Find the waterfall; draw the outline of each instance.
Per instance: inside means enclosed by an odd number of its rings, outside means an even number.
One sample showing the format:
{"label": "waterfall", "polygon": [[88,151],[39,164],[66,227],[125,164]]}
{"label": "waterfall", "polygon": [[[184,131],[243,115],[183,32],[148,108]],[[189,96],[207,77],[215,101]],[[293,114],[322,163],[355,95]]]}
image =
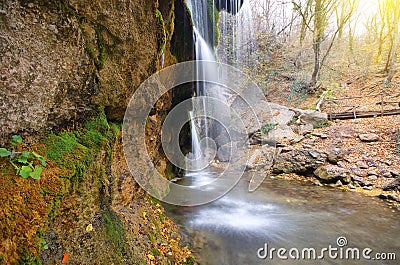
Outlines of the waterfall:
{"label": "waterfall", "polygon": [[[205,97],[209,97],[216,98],[222,102],[226,102],[226,89],[216,85],[203,82],[196,82],[196,96],[202,96],[202,104],[193,104],[193,110],[189,112],[192,146],[192,151],[188,156],[191,165],[186,167],[189,175],[193,176],[193,172],[205,173],[195,165],[199,165],[194,160],[207,157],[208,141],[204,141],[205,144],[201,145],[201,139],[212,139],[214,143],[213,147],[218,149],[219,145],[215,140],[223,131],[222,126],[217,122],[206,117],[216,117],[219,122],[230,115],[227,110],[220,106],[207,106]],[[216,61],[216,57],[212,45],[215,41],[214,39],[216,35],[213,31],[218,26],[214,15],[216,6],[228,8],[234,14],[239,17],[239,9],[244,0],[187,0],[187,5],[192,14],[193,26],[193,36],[195,47],[195,57],[197,61],[197,73],[210,74],[210,71],[205,71],[208,69],[202,69],[203,66],[202,61]],[[243,27],[250,16],[251,18],[251,12],[249,15],[250,5],[246,2],[247,8],[240,17],[243,21],[237,24],[233,29],[243,33],[247,31]],[[240,34],[231,49],[234,50],[236,45],[242,45],[248,38]],[[202,76],[203,80],[208,80],[207,76]],[[222,24],[228,23],[223,20]],[[224,46],[227,50],[229,48]]]}
{"label": "waterfall", "polygon": [[[187,0],[187,4],[192,14],[194,39],[195,49],[195,57],[198,62],[203,61],[214,61],[216,60],[212,49],[209,44],[210,40],[209,27],[208,0]],[[196,160],[200,159],[204,152],[201,147],[200,140],[201,137],[209,138],[209,127],[207,119],[206,120],[207,112],[206,104],[203,100],[202,106],[194,106],[193,111],[189,112],[192,147],[192,152],[189,157],[191,165],[186,167],[188,172],[191,175],[190,171],[197,171],[198,167]],[[196,86],[196,96],[206,96],[206,84],[197,81]],[[207,71],[202,71],[200,62],[198,63],[196,68],[198,73]],[[200,119],[195,119],[196,114],[203,115],[204,118]],[[203,135],[199,135],[201,131]]]}
{"label": "waterfall", "polygon": [[[220,31],[221,40],[217,50],[219,60],[224,63],[234,66],[240,69],[249,68],[251,67],[252,63],[249,57],[253,50],[254,28],[253,18],[250,0],[244,0],[240,10],[233,14],[223,11],[220,15],[219,29]],[[232,2],[236,0],[228,0]],[[231,6],[235,6],[233,3]]]}
{"label": "waterfall", "polygon": [[196,127],[196,123],[194,118],[193,111],[189,111],[190,127],[191,131],[192,151],[188,158],[191,159],[193,164],[189,166],[186,167],[189,168],[198,168],[198,163],[195,162],[199,159],[200,155],[201,157],[201,153],[200,138]]}

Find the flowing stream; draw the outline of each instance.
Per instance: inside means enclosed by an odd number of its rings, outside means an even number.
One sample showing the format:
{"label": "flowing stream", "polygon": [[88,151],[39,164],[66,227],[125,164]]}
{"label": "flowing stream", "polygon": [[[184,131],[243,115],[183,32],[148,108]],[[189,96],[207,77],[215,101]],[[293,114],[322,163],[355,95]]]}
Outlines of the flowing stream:
{"label": "flowing stream", "polygon": [[[178,225],[186,240],[191,246],[202,265],[288,264],[397,264],[400,257],[400,216],[398,212],[394,212],[381,200],[350,192],[341,192],[333,189],[304,184],[300,182],[268,179],[254,192],[248,192],[248,183],[244,178],[229,194],[218,200],[206,205],[194,207],[181,207],[165,205],[168,214]],[[257,253],[260,248],[264,248],[268,243],[268,249],[275,248],[298,249],[300,252],[300,260],[288,258],[288,260],[279,259],[275,251],[273,259],[268,255],[265,260],[258,257]],[[301,254],[304,248],[314,248],[318,258],[322,249],[330,246],[338,249],[336,258],[330,258],[327,251],[321,259],[301,259]],[[377,253],[393,253],[397,254],[397,260],[367,260],[362,257],[362,252],[365,248],[369,248],[373,251],[368,255],[372,257]],[[360,252],[360,260],[353,259],[350,253],[347,258],[345,254],[348,248],[357,248]],[[347,245],[341,248],[337,244],[338,237],[346,237]],[[339,258],[340,248],[343,252],[343,259]],[[259,254],[265,255],[263,251]]]}

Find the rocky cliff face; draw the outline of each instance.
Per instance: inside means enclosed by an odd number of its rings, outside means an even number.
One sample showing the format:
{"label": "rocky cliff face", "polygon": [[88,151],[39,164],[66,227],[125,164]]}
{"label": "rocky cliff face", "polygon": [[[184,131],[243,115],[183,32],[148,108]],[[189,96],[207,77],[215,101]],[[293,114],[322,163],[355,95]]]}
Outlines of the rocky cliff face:
{"label": "rocky cliff face", "polygon": [[176,62],[176,58],[170,53],[170,49],[181,52],[178,59],[190,59],[189,49],[175,46],[184,44],[182,32],[174,33],[174,23],[189,25],[189,21],[180,21],[185,16],[179,16],[175,22],[175,3],[178,11],[184,10],[182,1],[164,0],[142,0],[128,1],[106,0],[87,1],[81,0],[53,0],[49,1],[39,0],[4,0],[0,6],[0,78],[0,85],[2,92],[0,96],[0,111],[2,115],[0,120],[1,132],[0,138],[4,139],[11,133],[33,133],[65,127],[77,122],[81,122],[92,116],[99,106],[104,108],[109,119],[122,120],[127,103],[137,87],[148,77],[163,65],[167,66]]}
{"label": "rocky cliff face", "polygon": [[[0,200],[0,220],[6,220],[0,230],[7,226],[7,232],[0,236],[0,264],[13,264],[19,260],[20,264],[40,264],[40,254],[43,264],[60,263],[65,253],[70,253],[69,263],[76,264],[94,263],[135,264],[146,263],[151,250],[166,240],[152,230],[153,221],[146,213],[157,213],[157,221],[162,214],[161,205],[149,203],[147,196],[135,183],[127,168],[119,165],[124,162],[120,145],[113,143],[96,145],[98,139],[101,143],[110,141],[110,135],[103,135],[95,141],[84,141],[81,135],[99,136],[98,131],[89,131],[85,122],[105,112],[108,121],[122,121],[128,101],[141,83],[157,70],[183,60],[191,60],[193,47],[191,20],[183,0],[2,0],[0,6],[0,148],[8,142],[11,134],[19,134],[32,143],[24,148],[32,148],[45,155],[49,164],[42,175],[40,181],[26,180],[16,175],[6,159],[0,159],[0,177],[3,189],[9,187],[10,197],[2,192],[4,200]],[[160,130],[162,122],[169,109],[191,95],[190,88],[180,88],[165,94],[154,107],[147,129],[147,139],[148,149],[158,170],[167,176],[172,170],[161,150]],[[179,240],[172,223],[168,222],[165,236]],[[58,132],[67,127],[72,132],[50,137],[46,136],[49,132]],[[34,227],[25,221],[31,215],[36,216]],[[51,147],[60,156],[52,159],[48,151]],[[44,144],[35,137],[25,137],[40,134],[48,143]],[[47,186],[53,187],[56,192],[42,193]],[[46,252],[39,238],[45,238],[48,244]],[[23,217],[14,217],[7,212],[22,213]],[[88,224],[93,225],[93,234],[86,229]],[[67,151],[62,148],[67,145],[76,146]],[[187,261],[183,254],[176,260]],[[168,250],[162,259],[170,261],[166,255],[172,250]],[[66,165],[69,177],[63,176]],[[33,198],[44,201],[40,206]],[[133,213],[130,217],[124,216],[123,212]],[[87,152],[92,159],[83,158]],[[160,226],[167,226],[164,221]]]}

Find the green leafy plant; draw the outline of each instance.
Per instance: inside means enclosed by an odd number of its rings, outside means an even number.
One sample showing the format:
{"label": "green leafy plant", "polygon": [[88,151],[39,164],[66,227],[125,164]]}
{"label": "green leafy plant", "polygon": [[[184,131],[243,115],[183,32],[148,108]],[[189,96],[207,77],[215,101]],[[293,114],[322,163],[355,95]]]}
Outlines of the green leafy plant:
{"label": "green leafy plant", "polygon": [[46,250],[49,248],[47,243],[44,239],[42,240],[41,241],[41,245],[45,251]]}
{"label": "green leafy plant", "polygon": [[[43,171],[43,167],[46,167],[46,161],[43,156],[33,151],[31,152],[25,151],[19,152],[15,151],[17,146],[22,143],[22,137],[18,135],[14,135],[11,140],[9,149],[5,148],[0,148],[0,157],[8,157],[10,163],[15,169],[20,176],[25,179],[30,177],[34,179],[40,179],[41,174]],[[41,162],[39,164],[34,165],[35,161]]]}
{"label": "green leafy plant", "polygon": [[317,123],[313,126],[315,128],[313,129],[318,129],[327,127],[331,126],[331,122],[327,120],[322,121]]}
{"label": "green leafy plant", "polygon": [[276,128],[276,126],[280,123],[274,122],[276,123],[269,123],[261,127],[260,132],[263,135],[268,133]]}
{"label": "green leafy plant", "polygon": [[304,81],[299,80],[295,80],[294,83],[289,86],[290,92],[289,96],[288,97],[288,101],[292,101],[296,100],[297,104],[298,103],[308,98],[308,83]]}

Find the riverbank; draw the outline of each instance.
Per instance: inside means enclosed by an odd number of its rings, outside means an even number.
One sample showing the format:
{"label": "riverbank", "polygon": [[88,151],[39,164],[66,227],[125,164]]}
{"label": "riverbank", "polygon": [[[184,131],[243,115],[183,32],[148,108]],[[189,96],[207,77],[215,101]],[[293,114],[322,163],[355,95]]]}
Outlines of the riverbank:
{"label": "riverbank", "polygon": [[[298,140],[284,143],[280,143],[284,147],[278,147],[274,159],[273,165],[264,172],[271,178],[290,180],[298,180],[312,183],[319,186],[327,186],[343,191],[348,191],[362,193],[368,196],[375,196],[385,200],[394,209],[400,209],[400,193],[399,188],[400,172],[400,156],[397,143],[400,132],[400,118],[396,116],[370,118],[329,122],[328,127],[311,129]],[[252,145],[252,154],[265,147],[258,145]],[[250,170],[258,171],[257,167],[263,169],[264,160],[261,164],[255,164],[256,169],[251,168]]]}

